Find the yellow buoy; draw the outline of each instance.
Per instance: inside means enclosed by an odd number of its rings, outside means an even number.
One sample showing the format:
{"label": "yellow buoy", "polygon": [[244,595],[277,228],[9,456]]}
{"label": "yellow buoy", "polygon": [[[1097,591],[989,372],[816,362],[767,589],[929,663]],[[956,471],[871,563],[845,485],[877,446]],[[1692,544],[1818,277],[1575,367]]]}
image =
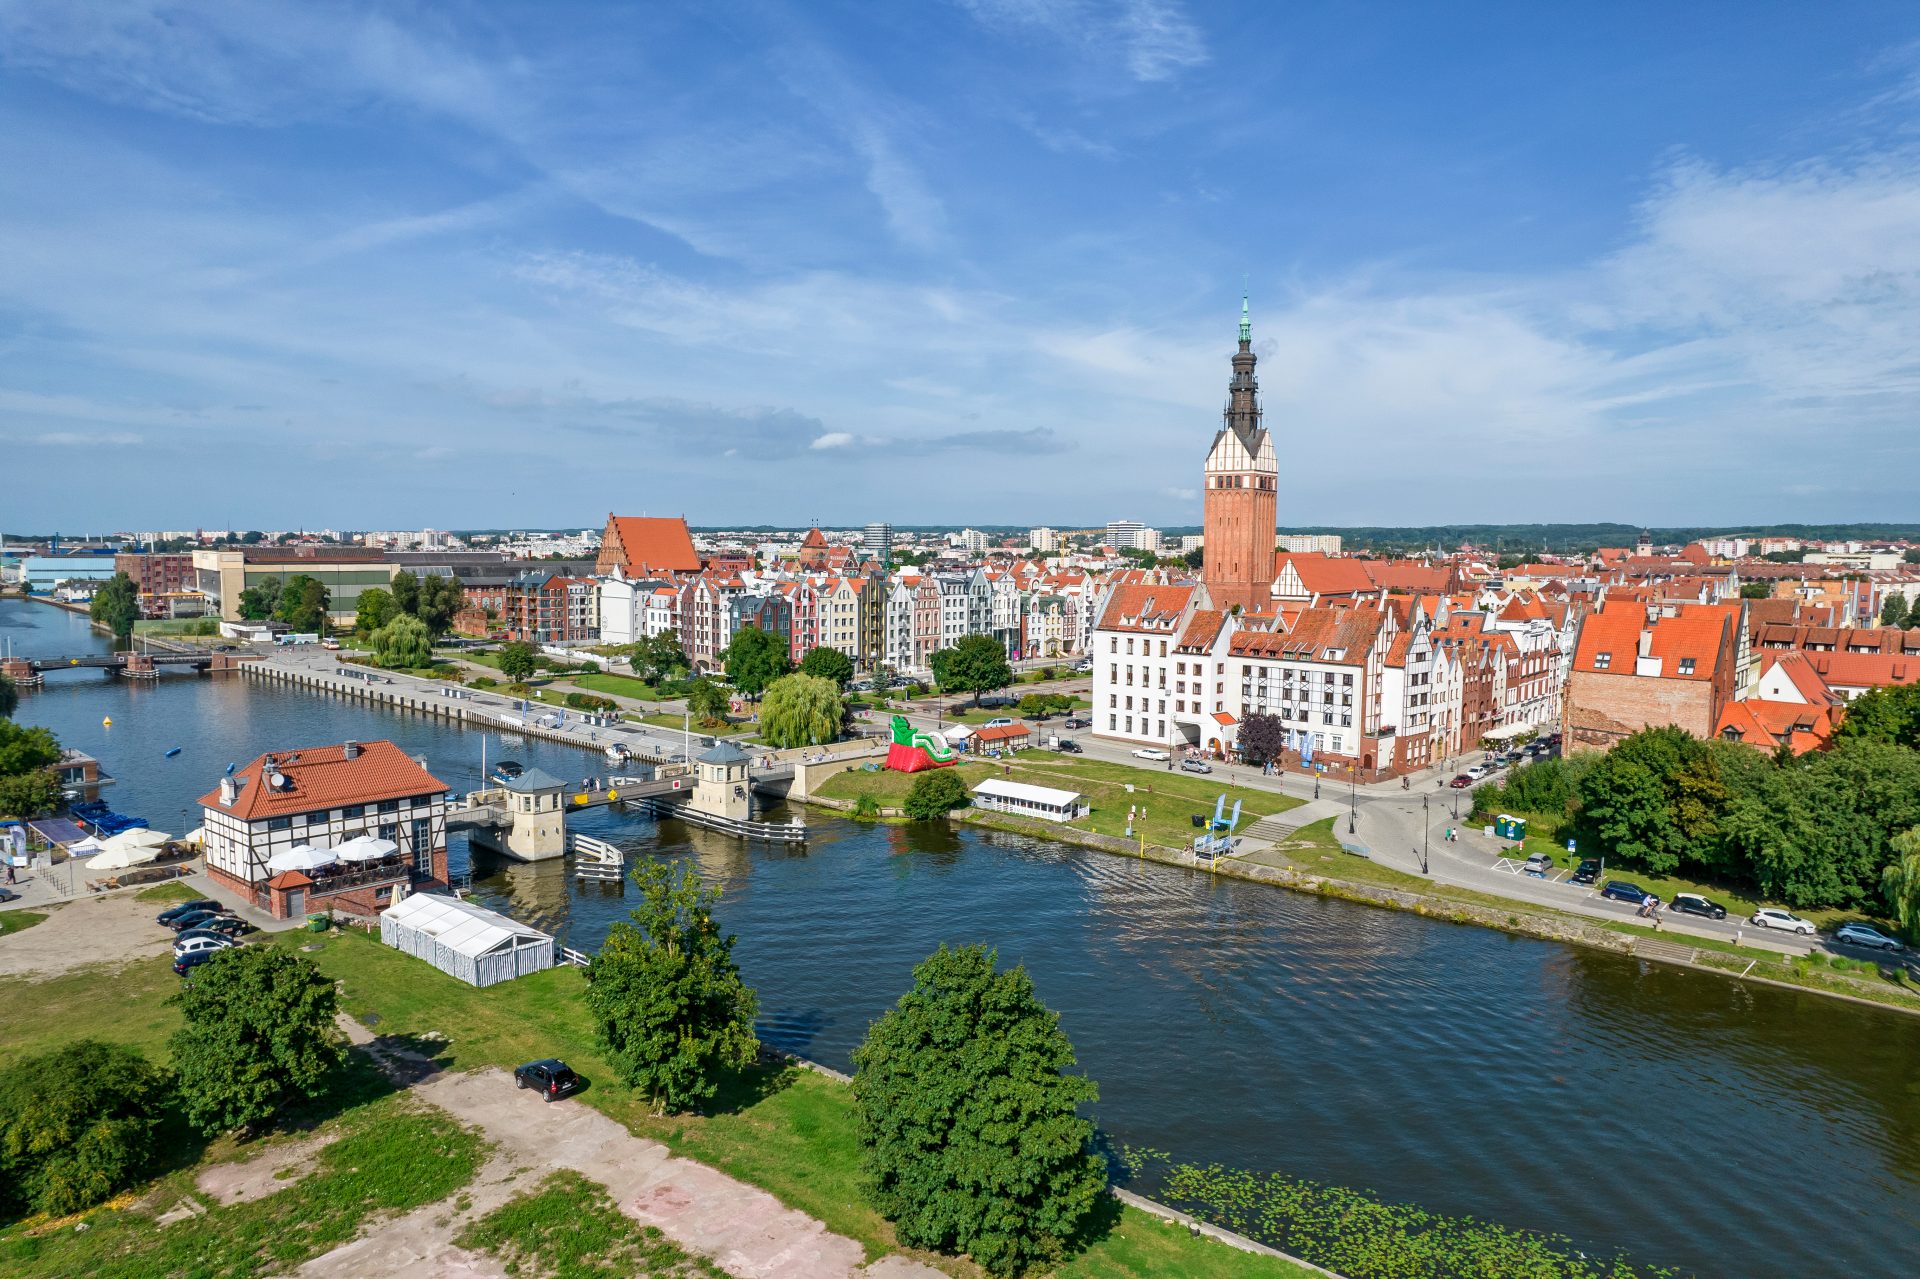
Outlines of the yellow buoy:
{"label": "yellow buoy", "polygon": [[111,728],[112,724],[112,720],[111,717],[105,717],[103,720],[103,727]]}

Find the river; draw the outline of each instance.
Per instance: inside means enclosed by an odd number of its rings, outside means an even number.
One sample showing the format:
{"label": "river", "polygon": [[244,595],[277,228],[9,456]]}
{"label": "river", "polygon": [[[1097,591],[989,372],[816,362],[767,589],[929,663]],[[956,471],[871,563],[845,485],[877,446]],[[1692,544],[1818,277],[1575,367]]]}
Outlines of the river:
{"label": "river", "polygon": [[[1094,1115],[1117,1141],[1170,1151],[1179,1159],[1285,1172],[1575,1238],[1581,1245],[1716,1277],[1920,1272],[1920,1019],[1671,968],[997,833],[854,824],[809,810],[815,840],[804,854],[758,849],[676,823],[599,810],[578,826],[640,854],[688,855],[725,894],[718,912],[760,997],[766,1040],[844,1069],[867,1024],[907,987],[911,966],[939,943],[984,941],[1028,968],[1102,1090]],[[444,723],[229,678],[166,676],[147,686],[76,671],[23,696],[19,717],[98,757],[118,781],[103,793],[114,807],[176,832],[198,822],[193,803],[227,766],[266,751],[383,735],[422,755],[456,791],[480,782],[481,737]],[[479,899],[591,949],[628,907],[616,889],[574,886],[560,865],[504,865],[488,859],[475,868]],[[43,605],[0,600],[0,636],[18,652],[67,653],[101,649],[82,621]],[[603,769],[597,758],[565,746],[494,738],[486,748],[566,777]]]}

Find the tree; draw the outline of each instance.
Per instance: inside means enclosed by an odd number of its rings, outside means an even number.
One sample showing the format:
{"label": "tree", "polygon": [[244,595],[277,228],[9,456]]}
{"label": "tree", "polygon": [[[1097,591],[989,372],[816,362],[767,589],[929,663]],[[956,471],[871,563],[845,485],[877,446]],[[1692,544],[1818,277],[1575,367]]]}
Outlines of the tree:
{"label": "tree", "polygon": [[745,697],[758,698],[773,681],[793,670],[786,643],[778,636],[752,625],[745,625],[736,631],[729,645],[719,655],[730,684]]}
{"label": "tree", "polygon": [[768,689],[760,709],[760,734],[763,740],[776,747],[793,747],[837,741],[845,713],[845,706],[838,685],[831,680],[807,673],[794,673],[775,681]]}
{"label": "tree", "polygon": [[50,769],[38,769],[28,772],[0,777],[0,814],[24,819],[49,814],[60,808],[63,802],[62,787],[57,773]]}
{"label": "tree", "polygon": [[686,696],[688,710],[696,720],[708,724],[724,722],[730,707],[730,697],[725,687],[702,675],[691,683]]}
{"label": "tree", "polygon": [[89,610],[91,620],[107,627],[113,633],[117,645],[124,648],[129,644],[133,630],[139,616],[138,588],[126,572],[118,572],[93,595]]}
{"label": "tree", "polygon": [[1007,687],[1013,678],[1004,647],[989,635],[969,635],[961,638],[953,647],[936,651],[930,658],[936,679],[943,691],[973,692],[976,708],[982,694]]}
{"label": "tree", "polygon": [[11,678],[0,673],[0,718],[10,719],[17,709],[19,699],[17,687]]}
{"label": "tree", "polygon": [[375,587],[362,591],[356,601],[355,633],[367,638],[386,625],[401,613],[394,596],[387,590]]}
{"label": "tree", "polygon": [[25,727],[8,720],[0,720],[0,777],[14,776],[46,768],[58,763],[62,752],[58,740],[49,729],[42,727]]}
{"label": "tree", "polygon": [[502,674],[515,683],[523,681],[537,669],[536,657],[533,649],[529,643],[515,641],[503,644],[497,652],[498,667]]}
{"label": "tree", "polygon": [[451,629],[453,617],[464,604],[464,588],[456,578],[447,575],[431,574],[419,579],[414,606],[409,612],[423,623],[431,636],[436,638],[445,634]]}
{"label": "tree", "polygon": [[314,1098],[324,1091],[345,1059],[345,1048],[335,1024],[337,1005],[335,986],[307,958],[273,946],[242,946],[221,953],[197,970],[192,981],[168,1001],[183,1010],[184,1024],[169,1040],[183,1110],[191,1124],[207,1134],[264,1126],[291,1105]]}
{"label": "tree", "polygon": [[684,652],[677,630],[669,629],[657,635],[644,638],[632,646],[631,662],[637,673],[650,682],[657,684],[673,678],[689,670],[691,665]]}
{"label": "tree", "polygon": [[840,650],[824,647],[814,647],[804,655],[798,667],[802,673],[830,680],[843,689],[852,681],[855,672],[852,660]]}
{"label": "tree", "polygon": [[324,583],[308,574],[297,574],[288,580],[282,594],[275,616],[297,633],[323,633],[326,628],[327,617],[331,604],[330,592]]}
{"label": "tree", "polygon": [[1899,592],[1890,592],[1885,596],[1879,619],[1882,626],[1899,627],[1903,625],[1908,612],[1908,605],[1905,596]]}
{"label": "tree", "polygon": [[1904,563],[1920,565],[1920,547],[1913,547],[1905,551],[1903,557]]}
{"label": "tree", "polygon": [[1752,582],[1743,584],[1740,588],[1740,599],[1765,599],[1770,597],[1771,588],[1767,582]]}
{"label": "tree", "polygon": [[417,617],[400,614],[372,634],[371,641],[381,666],[397,669],[425,667],[432,663],[432,642],[427,625]]}
{"label": "tree", "polygon": [[1908,612],[1904,625],[1906,629],[1920,628],[1920,593],[1917,593]]}
{"label": "tree", "polygon": [[137,1051],[125,1046],[84,1038],[43,1054],[11,1062],[0,1078],[0,1203],[12,1196],[31,1211],[57,1216],[73,1213],[100,1203],[134,1182],[155,1154],[155,1132],[165,1100],[166,1077]]}
{"label": "tree", "polygon": [[914,821],[942,820],[949,811],[969,806],[970,798],[963,779],[949,767],[925,771],[917,775],[903,804],[903,813]]}
{"label": "tree", "polygon": [[1920,941],[1920,826],[1896,835],[1890,842],[1896,858],[1882,873],[1882,891],[1887,905],[1903,933],[1911,940]]}
{"label": "tree", "polygon": [[877,1207],[907,1245],[969,1255],[990,1274],[1011,1275],[1056,1264],[1106,1187],[1106,1166],[1092,1147],[1094,1128],[1078,1108],[1097,1099],[1098,1087],[1084,1075],[1066,1073],[1078,1063],[1056,1015],[1038,1000],[1024,966],[997,973],[996,953],[978,945],[950,949],[944,946],[913,969],[913,986],[871,1029],[854,1055],[856,1071],[852,1085],[863,1168]]}
{"label": "tree", "polygon": [[1261,764],[1278,759],[1287,747],[1289,734],[1286,727],[1276,715],[1254,713],[1244,716],[1237,732],[1237,741],[1242,756],[1248,763]]}
{"label": "tree", "polygon": [[420,580],[411,570],[402,570],[393,576],[391,584],[391,592],[400,612],[412,615],[418,613],[420,590]]}
{"label": "tree", "polygon": [[280,609],[283,592],[283,581],[277,576],[267,576],[253,586],[243,589],[238,600],[238,608],[242,619],[259,621],[271,619],[277,615]]}
{"label": "tree", "polygon": [[1846,715],[1835,735],[1838,741],[1877,741],[1895,743],[1920,750],[1920,685],[1908,684],[1871,689],[1855,698],[1846,708]]}
{"label": "tree", "polygon": [[1200,570],[1204,564],[1204,547],[1197,547],[1184,553],[1182,559],[1186,567],[1192,570]]}
{"label": "tree", "polygon": [[741,977],[732,956],[735,937],[720,932],[711,912],[720,891],[703,887],[694,871],[685,865],[648,859],[638,863],[631,875],[643,898],[627,922],[616,923],[587,970],[587,1001],[600,1041],[623,1081],[646,1094],[656,1114],[685,1109],[715,1096],[720,1072],[750,1065],[759,1050],[753,1027],[758,999]]}

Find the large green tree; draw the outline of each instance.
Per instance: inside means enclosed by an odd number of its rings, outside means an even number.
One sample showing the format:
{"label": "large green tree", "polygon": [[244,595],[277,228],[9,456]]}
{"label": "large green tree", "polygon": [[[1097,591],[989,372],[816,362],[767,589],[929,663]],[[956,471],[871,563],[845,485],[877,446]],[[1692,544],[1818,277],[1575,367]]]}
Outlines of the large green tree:
{"label": "large green tree", "polygon": [[942,692],[972,692],[977,707],[983,693],[995,691],[1012,684],[1013,674],[1003,645],[990,635],[968,635],[959,639],[953,647],[936,651],[929,661]]}
{"label": "large green tree", "polygon": [[376,587],[363,590],[356,600],[355,632],[361,636],[368,637],[392,621],[400,612],[397,602],[390,591]]}
{"label": "large green tree", "polygon": [[238,609],[242,618],[247,620],[262,621],[276,617],[280,610],[284,588],[283,580],[276,575],[270,575],[241,591],[238,600]]}
{"label": "large green tree", "polygon": [[682,647],[678,631],[670,629],[656,635],[643,638],[630,647],[630,661],[636,673],[649,682],[658,683],[681,676],[692,667]]}
{"label": "large green tree", "polygon": [[165,1076],[133,1048],[84,1038],[45,1053],[12,1061],[0,1076],[0,1204],[10,1199],[30,1211],[54,1215],[71,1214],[103,1201],[134,1182],[155,1154],[155,1131],[169,1091]]}
{"label": "large green tree", "polygon": [[113,633],[117,645],[124,648],[129,644],[133,630],[139,616],[138,588],[126,572],[118,572],[95,592],[89,610],[91,620],[105,626]]}
{"label": "large green tree", "polygon": [[753,1029],[758,1000],[740,975],[732,956],[735,937],[722,933],[711,912],[720,892],[702,886],[695,871],[684,864],[649,859],[638,862],[631,876],[642,896],[629,921],[615,924],[587,970],[586,1001],[602,1046],[623,1080],[647,1096],[656,1113],[688,1109],[715,1096],[722,1072],[751,1064],[759,1048]]}
{"label": "large green tree", "polygon": [[501,645],[497,653],[498,666],[502,674],[512,681],[517,682],[523,681],[532,674],[537,667],[534,650],[531,645],[524,642],[515,641]]}
{"label": "large green tree", "polygon": [[60,761],[61,749],[58,740],[50,730],[44,727],[26,727],[8,720],[0,720],[0,777],[18,775],[49,767]]}
{"label": "large green tree", "polygon": [[4,674],[0,674],[0,718],[11,718],[17,709],[19,700],[18,690],[13,680]]}
{"label": "large green tree", "polygon": [[1674,873],[1685,859],[1701,860],[1716,838],[1715,820],[1725,794],[1706,744],[1675,726],[1634,733],[1614,747],[1580,781],[1580,825],[1584,833],[1621,862],[1659,874]]}
{"label": "large green tree", "polygon": [[416,614],[419,608],[420,578],[410,570],[401,570],[392,577],[391,584],[391,593],[400,612],[410,614]]}
{"label": "large green tree", "polygon": [[405,569],[393,576],[392,595],[399,612],[418,618],[435,638],[445,634],[451,628],[452,618],[464,604],[464,589],[459,580],[449,575],[429,574],[419,577]]}
{"label": "large green tree", "polygon": [[853,660],[840,650],[824,647],[813,647],[804,654],[798,668],[802,673],[830,680],[843,689],[853,680],[855,672]]}
{"label": "large green tree", "polygon": [[64,801],[59,776],[54,770],[44,768],[11,775],[0,776],[0,815],[25,819],[45,815],[59,809]]}
{"label": "large green tree", "polygon": [[992,1275],[1012,1275],[1057,1263],[1106,1186],[1105,1164],[1093,1148],[1094,1126],[1078,1112],[1098,1097],[1094,1082],[1072,1071],[1077,1059],[1056,1015],[1039,1001],[1024,967],[996,972],[996,955],[982,946],[942,948],[914,968],[912,988],[870,1030],[855,1054],[854,1096],[864,1172],[877,1207],[907,1245],[968,1255]]}
{"label": "large green tree", "polygon": [[337,1001],[335,985],[304,957],[270,944],[236,946],[195,970],[192,980],[170,1000],[183,1014],[183,1026],[168,1040],[183,1109],[192,1125],[209,1134],[265,1126],[291,1106],[319,1096],[345,1060],[345,1047],[336,1025]]}
{"label": "large green tree", "polygon": [[1902,627],[1909,612],[1909,607],[1905,595],[1899,592],[1891,592],[1885,596],[1879,620],[1883,626]]}
{"label": "large green tree", "polygon": [[282,593],[276,617],[297,633],[324,634],[331,603],[330,592],[324,583],[308,574],[297,574],[288,580]]}
{"label": "large green tree", "polygon": [[703,676],[692,681],[686,696],[687,707],[693,718],[704,724],[716,724],[724,721],[730,708],[731,698],[726,688],[715,681]]}
{"label": "large green tree", "polygon": [[1895,835],[1889,843],[1895,859],[1883,870],[1881,887],[1885,903],[1910,941],[1920,942],[1920,826]]}
{"label": "large green tree", "polygon": [[432,642],[427,625],[419,618],[403,614],[394,617],[370,637],[375,654],[382,666],[392,669],[418,668],[430,665],[432,661]]}
{"label": "large green tree", "polygon": [[1874,741],[1898,744],[1920,750],[1920,683],[1871,689],[1857,697],[1846,708],[1846,714],[1835,736],[1841,742]]}
{"label": "large green tree", "polygon": [[832,680],[804,673],[795,673],[781,678],[770,686],[760,707],[760,736],[769,744],[782,748],[824,744],[838,739],[845,709],[839,686]]}
{"label": "large green tree", "polygon": [[793,670],[786,641],[777,635],[749,625],[737,630],[727,648],[719,655],[729,681],[744,697],[757,698],[776,680]]}
{"label": "large green tree", "polygon": [[952,810],[965,807],[971,802],[964,780],[952,768],[940,768],[925,771],[916,776],[903,803],[903,811],[907,817],[919,821],[939,820]]}

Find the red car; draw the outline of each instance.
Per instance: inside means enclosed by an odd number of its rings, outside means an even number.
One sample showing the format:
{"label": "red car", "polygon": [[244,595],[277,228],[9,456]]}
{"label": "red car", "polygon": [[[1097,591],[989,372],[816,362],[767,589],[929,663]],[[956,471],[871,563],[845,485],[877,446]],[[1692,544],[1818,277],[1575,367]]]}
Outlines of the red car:
{"label": "red car", "polygon": [[1452,788],[1461,789],[1468,788],[1472,786],[1474,782],[1473,778],[1466,774],[1455,775],[1450,784]]}

